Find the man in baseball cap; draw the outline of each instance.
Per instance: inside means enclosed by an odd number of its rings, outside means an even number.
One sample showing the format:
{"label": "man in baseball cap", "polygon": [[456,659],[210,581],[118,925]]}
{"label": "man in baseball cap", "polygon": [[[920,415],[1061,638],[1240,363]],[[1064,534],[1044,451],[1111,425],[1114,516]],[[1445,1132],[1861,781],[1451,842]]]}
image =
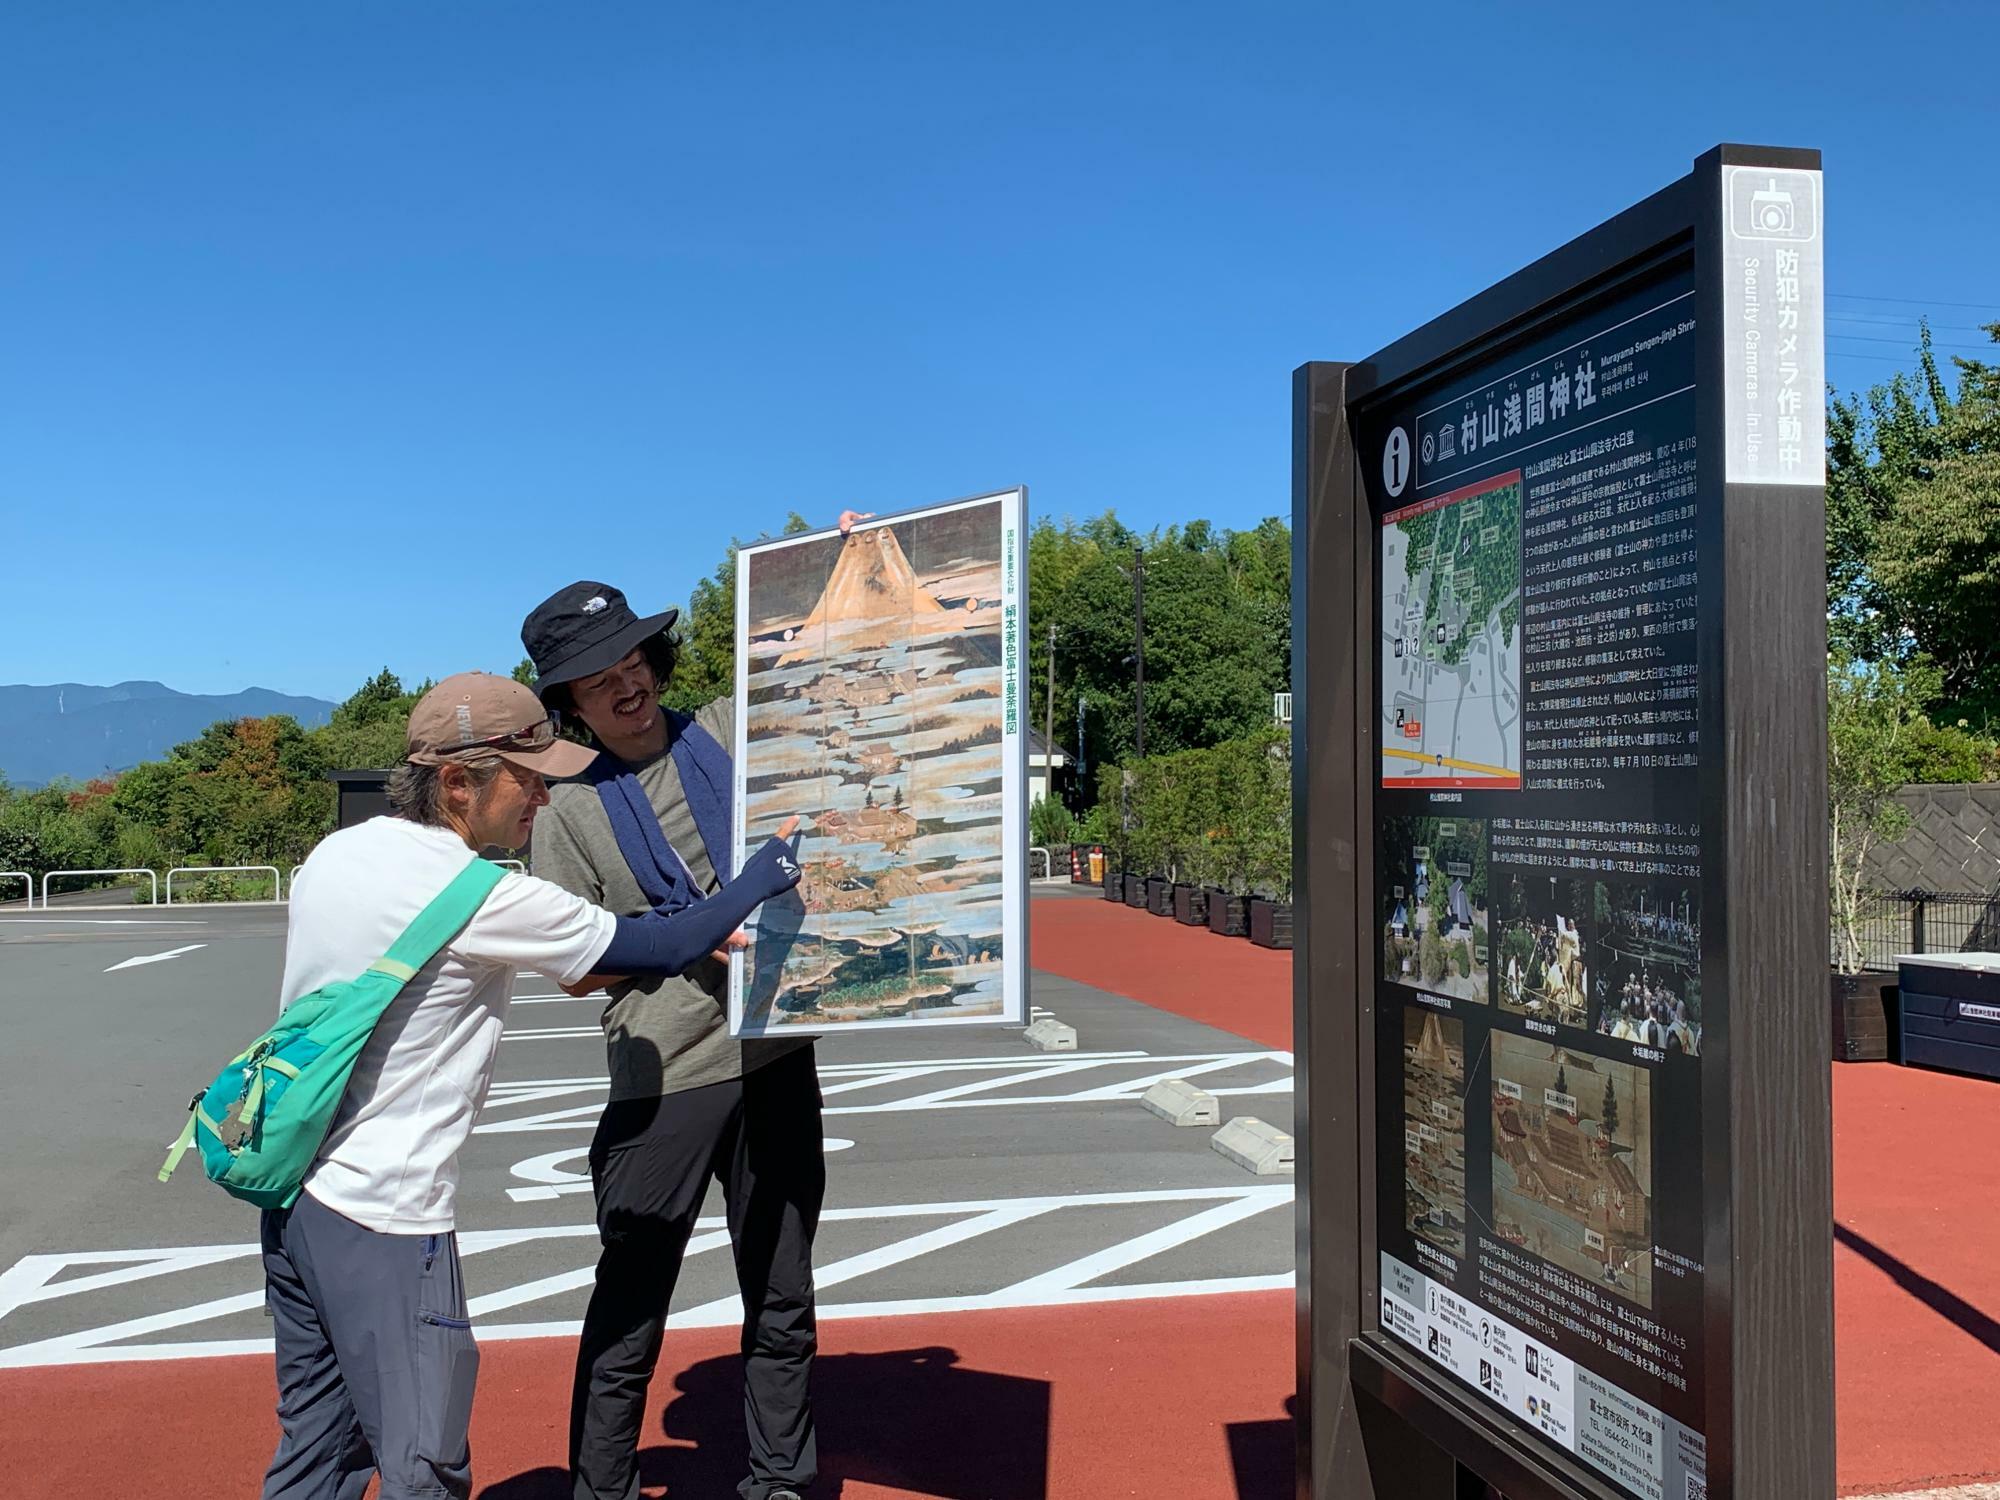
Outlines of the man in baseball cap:
{"label": "man in baseball cap", "polygon": [[[263,1214],[262,1249],[276,1343],[281,1439],[262,1491],[268,1500],[359,1496],[375,1471],[383,1500],[470,1494],[469,1422],[477,1363],[455,1242],[456,1159],[488,1090],[515,976],[522,967],[573,985],[601,964],[649,978],[680,973],[724,943],[758,903],[798,882],[791,846],[772,839],[726,887],[671,914],[621,918],[542,879],[506,874],[466,925],[402,988],[365,1044],[329,1133],[293,1206]],[[393,813],[331,834],[300,868],[291,896],[282,1003],[356,976],[388,952],[416,916],[486,847],[522,847],[548,794],[544,779],[586,770],[597,752],[560,739],[535,693],[507,679],[474,672],[448,678],[422,697],[409,718],[406,762],[388,782]]]}

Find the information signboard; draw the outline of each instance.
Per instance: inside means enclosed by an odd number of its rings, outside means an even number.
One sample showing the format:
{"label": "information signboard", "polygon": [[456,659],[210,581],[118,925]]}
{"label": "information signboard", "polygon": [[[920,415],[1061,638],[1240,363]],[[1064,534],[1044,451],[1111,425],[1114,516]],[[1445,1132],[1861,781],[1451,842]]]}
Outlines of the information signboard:
{"label": "information signboard", "polygon": [[[1817,1494],[1811,1475],[1831,1469],[1830,1331],[1824,962],[1821,464],[1820,177],[1811,153],[1718,148],[1680,183],[1358,366],[1305,366],[1298,387],[1296,730],[1304,739],[1295,846],[1306,852],[1297,1018],[1306,1083],[1299,1132],[1309,1189],[1302,1249],[1301,1392],[1314,1388],[1302,1457],[1318,1494],[1445,1494],[1380,1469],[1397,1442],[1352,1443],[1349,1385],[1397,1413],[1429,1446],[1519,1496],[1672,1500]],[[1804,1209],[1809,1229],[1778,1236],[1744,1204],[1778,1201]],[[1746,1424],[1767,1394],[1795,1429],[1779,1439]],[[1763,1325],[1790,1298],[1796,1326],[1788,1353]],[[1353,579],[1344,601],[1323,580]]]}
{"label": "information signboard", "polygon": [[1407,486],[1370,485],[1378,527],[1380,793],[1375,802],[1377,942],[1376,1100],[1401,1129],[1377,1128],[1377,1178],[1382,1327],[1505,1413],[1646,1500],[1699,1494],[1706,1477],[1702,1408],[1702,829],[1698,818],[1699,706],[1695,353],[1698,319],[1690,269],[1659,271],[1502,356],[1389,404],[1358,425],[1361,445],[1415,453]]}

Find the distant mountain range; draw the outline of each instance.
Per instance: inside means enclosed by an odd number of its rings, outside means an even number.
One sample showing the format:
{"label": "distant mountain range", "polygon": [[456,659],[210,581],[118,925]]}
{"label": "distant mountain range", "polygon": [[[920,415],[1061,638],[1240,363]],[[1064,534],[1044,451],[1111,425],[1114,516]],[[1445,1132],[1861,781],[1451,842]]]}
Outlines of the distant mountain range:
{"label": "distant mountain range", "polygon": [[107,687],[69,683],[44,686],[0,684],[0,775],[16,787],[35,788],[63,776],[83,780],[123,770],[161,756],[174,745],[195,738],[209,725],[220,720],[288,714],[308,728],[326,723],[335,705],[327,701],[254,688],[227,695],[185,694],[151,681],[130,681]]}

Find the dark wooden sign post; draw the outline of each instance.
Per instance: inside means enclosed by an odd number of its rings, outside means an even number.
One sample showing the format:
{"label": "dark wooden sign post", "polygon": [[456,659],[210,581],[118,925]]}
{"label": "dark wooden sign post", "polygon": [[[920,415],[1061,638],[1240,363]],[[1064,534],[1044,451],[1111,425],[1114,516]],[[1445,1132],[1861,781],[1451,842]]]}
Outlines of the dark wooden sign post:
{"label": "dark wooden sign post", "polygon": [[1677,182],[1362,362],[1302,366],[1294,384],[1296,990],[1300,1495],[1315,1500],[1455,1500],[1496,1490],[1513,1500],[1829,1500],[1834,1493],[1830,1108],[1826,893],[1822,203],[1817,151],[1719,146]]}

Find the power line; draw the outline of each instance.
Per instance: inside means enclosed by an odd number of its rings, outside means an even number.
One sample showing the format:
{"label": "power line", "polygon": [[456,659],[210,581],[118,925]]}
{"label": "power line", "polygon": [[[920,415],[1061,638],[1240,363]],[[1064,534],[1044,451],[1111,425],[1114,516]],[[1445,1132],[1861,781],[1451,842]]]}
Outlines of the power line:
{"label": "power line", "polygon": [[1832,299],[1865,302],[1882,302],[1923,307],[1948,307],[1990,312],[2000,314],[2000,305],[1992,304],[1905,298],[1829,292],[1827,296]]}
{"label": "power line", "polygon": [[1961,325],[1934,323],[1908,315],[1887,315],[1877,316],[1831,312],[1827,315],[1831,321],[1860,323],[1866,325],[1903,327],[1916,328],[1920,322],[1926,323],[1934,331],[1959,331],[1973,333],[1984,333],[1986,325]]}
{"label": "power line", "polygon": [[[1913,350],[1916,346],[1913,342],[1902,339],[1832,332],[1827,337],[1855,341],[1903,345],[1907,343]],[[1969,350],[1990,353],[2000,353],[2000,344],[1976,344],[1933,341],[1932,348]]]}
{"label": "power line", "polygon": [[1836,349],[1828,351],[1829,359],[1852,360],[1866,360],[1896,364],[1900,367],[1907,368],[1907,362],[1894,356]]}

